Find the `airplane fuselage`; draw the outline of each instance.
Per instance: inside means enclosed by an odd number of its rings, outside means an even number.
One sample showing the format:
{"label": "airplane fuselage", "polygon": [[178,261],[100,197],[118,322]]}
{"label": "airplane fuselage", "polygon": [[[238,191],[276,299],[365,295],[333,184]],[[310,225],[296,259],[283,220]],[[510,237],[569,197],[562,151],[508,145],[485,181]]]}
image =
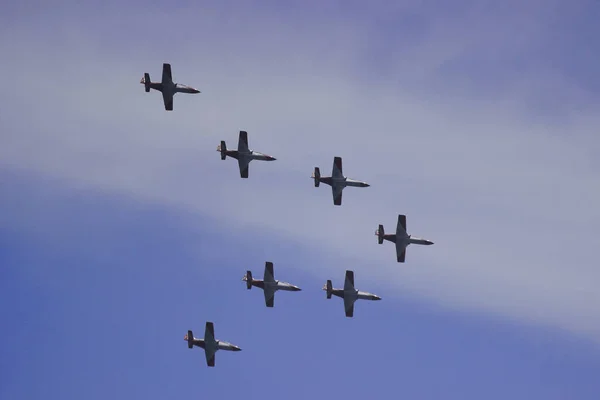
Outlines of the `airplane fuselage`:
{"label": "airplane fuselage", "polygon": [[352,179],[348,178],[344,178],[343,180],[343,184],[344,186],[363,187],[369,187],[370,185],[365,182]]}
{"label": "airplane fuselage", "polygon": [[365,182],[352,179],[345,177],[340,178],[330,177],[322,177],[318,179],[320,182],[328,185],[334,187],[341,187],[343,188],[348,186],[361,187],[369,187],[370,185]]}
{"label": "airplane fuselage", "polygon": [[192,342],[193,345],[199,347],[203,349],[205,349],[205,343],[204,339],[200,339],[194,338]]}
{"label": "airplane fuselage", "polygon": [[[226,155],[233,158],[238,160],[242,159],[251,160],[255,160],[272,161],[276,159],[271,156],[255,151],[241,152],[237,150],[227,150]],[[216,151],[220,151],[219,147]]]}
{"label": "airplane fuselage", "polygon": [[227,342],[219,340],[209,341],[204,340],[206,339],[200,339],[194,338],[193,345],[201,348],[206,350],[215,352],[218,350],[239,351],[242,349],[237,346]]}
{"label": "airplane fuselage", "polygon": [[432,245],[433,242],[422,238],[414,237],[410,236],[410,235],[403,237],[399,239],[396,234],[385,234],[382,239],[392,242],[396,244],[396,246],[406,247],[410,244],[427,245]]}
{"label": "airplane fuselage", "polygon": [[362,291],[356,290],[334,289],[331,291],[332,295],[345,299],[351,299],[358,300],[356,299],[375,300],[381,300],[381,298],[374,294]]}
{"label": "airplane fuselage", "polygon": [[231,343],[219,340],[217,340],[216,343],[217,349],[221,350],[232,351],[241,351],[241,348]]}
{"label": "airplane fuselage", "polygon": [[252,286],[260,288],[264,290],[270,290],[274,292],[278,290],[291,291],[299,291],[302,290],[298,287],[289,283],[276,280],[275,282],[265,282],[262,280],[252,280]]}
{"label": "airplane fuselage", "polygon": [[200,91],[194,88],[185,85],[173,83],[174,82],[164,84],[159,82],[151,82],[149,86],[152,89],[159,91],[167,96],[172,96],[177,93],[187,93],[191,94],[200,93]]}
{"label": "airplane fuselage", "polygon": [[162,83],[151,82],[149,86],[150,88],[158,91],[163,92],[163,87]]}

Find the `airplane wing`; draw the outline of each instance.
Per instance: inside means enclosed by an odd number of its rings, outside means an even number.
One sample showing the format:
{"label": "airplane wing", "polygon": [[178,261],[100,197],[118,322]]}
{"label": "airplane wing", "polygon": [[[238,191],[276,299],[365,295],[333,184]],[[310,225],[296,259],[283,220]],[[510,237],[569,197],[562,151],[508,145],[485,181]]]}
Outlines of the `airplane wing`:
{"label": "airplane wing", "polygon": [[204,341],[209,343],[214,341],[215,339],[214,330],[214,326],[213,322],[206,322],[205,330]]}
{"label": "airplane wing", "polygon": [[344,297],[344,301],[345,311],[346,317],[353,317],[354,309],[354,304],[356,300],[356,298],[352,298]]}
{"label": "airplane wing", "polygon": [[340,185],[332,185],[332,193],[333,197],[334,205],[340,206],[342,203],[342,194],[344,187]]}
{"label": "airplane wing", "polygon": [[399,215],[397,224],[396,235],[400,237],[405,237],[407,236],[406,223],[406,216],[404,215]]}
{"label": "airplane wing", "polygon": [[239,169],[241,178],[248,178],[249,174],[249,162],[250,160],[245,157],[240,157],[238,160]]}
{"label": "airplane wing", "polygon": [[350,270],[347,270],[345,275],[344,290],[355,290],[354,285],[354,272]]}
{"label": "airplane wing", "polygon": [[265,283],[270,282],[272,283],[275,282],[274,276],[274,272],[273,263],[271,262],[266,262],[265,265],[264,275],[263,279]]}
{"label": "airplane wing", "polygon": [[205,350],[205,354],[206,358],[207,366],[212,367],[216,366],[215,365],[215,355],[216,351],[215,350],[211,348],[212,349],[207,349]]}
{"label": "airplane wing", "polygon": [[248,140],[248,136],[246,131],[240,131],[239,133],[238,146],[238,152],[248,152],[249,150]]}
{"label": "airplane wing", "polygon": [[266,262],[265,267],[263,281],[265,282],[264,289],[265,302],[267,307],[274,307],[274,299],[275,291],[268,285],[266,283],[275,283],[274,274],[273,262]]}
{"label": "airplane wing", "polygon": [[167,63],[164,63],[163,65],[162,76],[162,84],[171,83],[172,81],[171,65]]}
{"label": "airplane wing", "polygon": [[397,261],[404,264],[405,260],[406,247],[398,244],[398,242],[396,245]]}
{"label": "airplane wing", "polygon": [[332,178],[343,178],[342,159],[341,157],[334,157],[334,159],[332,171]]}
{"label": "airplane wing", "polygon": [[207,365],[214,368],[215,362],[215,357],[216,347],[208,344],[215,341],[214,326],[213,322],[206,322],[204,338],[205,344],[205,353]]}
{"label": "airplane wing", "polygon": [[264,287],[264,292],[265,302],[267,307],[274,307],[274,299],[275,291],[271,289],[267,286]]}
{"label": "airplane wing", "polygon": [[193,348],[194,338],[192,330],[188,330],[187,336],[186,337],[188,341],[188,348],[192,349]]}
{"label": "airplane wing", "polygon": [[174,110],[173,109],[173,95],[171,94],[167,94],[164,92],[162,93],[165,109],[165,110],[170,111]]}

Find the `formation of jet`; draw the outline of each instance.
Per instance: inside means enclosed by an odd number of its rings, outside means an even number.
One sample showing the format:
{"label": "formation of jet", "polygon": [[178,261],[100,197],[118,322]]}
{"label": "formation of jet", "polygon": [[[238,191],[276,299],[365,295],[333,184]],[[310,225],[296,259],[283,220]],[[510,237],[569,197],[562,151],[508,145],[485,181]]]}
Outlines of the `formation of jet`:
{"label": "formation of jet", "polygon": [[215,339],[213,322],[206,322],[204,339],[195,338],[192,331],[188,329],[188,333],[184,337],[188,344],[188,348],[192,349],[195,345],[205,350],[207,366],[211,367],[215,367],[215,354],[218,350],[237,351],[241,351],[240,347],[224,341]]}
{"label": "formation of jet", "polygon": [[150,88],[161,92],[164,102],[165,110],[169,111],[173,111],[173,96],[177,93],[186,93],[193,94],[200,93],[200,91],[192,87],[176,83],[172,81],[171,65],[164,62],[162,70],[162,77],[161,82],[151,82],[149,73],[144,73],[144,77],[141,79],[140,83],[145,85],[145,92],[150,92]]}
{"label": "formation of jet", "polygon": [[277,158],[249,149],[248,143],[248,135],[246,131],[240,131],[239,134],[237,150],[228,150],[225,141],[221,141],[221,144],[216,148],[221,154],[221,160],[225,160],[227,156],[237,159],[241,178],[248,178],[249,174],[249,164],[251,160],[273,161]]}
{"label": "formation of jet", "polygon": [[354,311],[354,304],[357,299],[372,300],[381,300],[381,297],[374,294],[357,290],[354,285],[354,272],[350,270],[346,270],[345,276],[344,289],[334,289],[331,280],[327,280],[326,284],[323,288],[327,293],[327,299],[330,299],[332,295],[342,298],[344,300],[344,304],[346,317],[353,317]]}
{"label": "formation of jet", "polygon": [[247,289],[250,290],[254,286],[263,289],[265,299],[266,307],[274,307],[274,298],[275,292],[279,290],[290,291],[298,291],[302,290],[298,287],[289,283],[280,281],[274,279],[274,271],[272,262],[266,262],[265,265],[263,280],[253,279],[251,271],[247,271],[242,280],[246,282]]}
{"label": "formation of jet", "polygon": [[406,215],[399,215],[395,234],[385,234],[384,227],[380,224],[375,234],[378,238],[378,243],[381,244],[386,240],[395,243],[397,257],[397,261],[401,263],[405,263],[405,255],[407,246],[411,244],[428,245],[434,244],[433,242],[422,238],[414,237],[408,234],[406,228]]}
{"label": "formation of jet", "polygon": [[368,183],[348,178],[343,175],[342,162],[342,157],[334,157],[332,172],[331,177],[323,177],[321,176],[319,167],[315,167],[314,171],[311,177],[314,181],[315,187],[319,187],[320,183],[326,184],[332,187],[332,192],[334,205],[340,206],[342,203],[342,194],[343,190],[346,186],[363,187],[370,187]]}
{"label": "formation of jet", "polygon": [[[165,110],[173,111],[173,98],[176,93],[196,94],[201,92],[196,88],[173,82],[171,64],[163,63],[161,82],[152,82],[149,73],[145,73],[140,83],[144,85],[146,94],[153,89],[162,93]],[[336,207],[342,205],[342,193],[345,187],[370,187],[368,183],[348,178],[343,175],[342,158],[335,156],[333,162],[331,176],[321,176],[319,167],[315,167],[311,177],[314,181],[314,186],[318,188],[322,182],[332,188],[333,203]],[[248,135],[246,131],[239,131],[237,150],[228,150],[225,141],[221,141],[217,148],[222,160],[226,160],[227,156],[237,159],[241,178],[249,178],[249,164],[252,160],[273,161],[277,158],[250,149],[248,143]],[[257,287],[263,290],[266,307],[274,307],[275,294],[278,290],[289,291],[302,291],[299,287],[286,282],[276,280],[274,276],[274,267],[272,262],[266,261],[263,279],[254,279],[249,269],[242,279],[246,284],[248,291],[253,287]],[[322,288],[326,293],[327,300],[334,296],[343,298],[346,317],[352,318],[354,314],[354,304],[358,299],[369,300],[381,300],[381,297],[371,293],[357,290],[354,285],[354,272],[346,269],[343,289],[334,288],[330,279]],[[204,338],[195,338],[192,331],[188,330],[184,338],[190,350],[195,346],[202,348],[205,353],[207,367],[215,367],[215,355],[218,350],[241,351],[240,347],[228,342],[216,339],[214,333],[214,322],[206,322]],[[395,243],[398,262],[405,262],[406,247],[410,244],[430,245],[434,242],[421,238],[413,237],[406,232],[406,215],[399,215],[395,234],[385,234],[383,225],[380,224],[375,233],[380,245],[385,240]]]}

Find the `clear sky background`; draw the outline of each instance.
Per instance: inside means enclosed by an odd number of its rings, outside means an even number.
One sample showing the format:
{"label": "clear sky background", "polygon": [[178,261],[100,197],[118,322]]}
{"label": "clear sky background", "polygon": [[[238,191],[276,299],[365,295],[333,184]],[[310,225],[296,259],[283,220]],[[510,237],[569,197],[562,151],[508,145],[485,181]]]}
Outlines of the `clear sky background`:
{"label": "clear sky background", "polygon": [[[596,253],[600,245],[599,132],[600,6],[594,1],[461,1],[235,1],[156,3],[22,1],[0,6],[0,281],[0,399],[213,398],[303,398],[520,399],[600,399],[600,274]],[[397,264],[392,243],[379,246],[373,233],[379,222],[392,232],[399,213],[406,214],[409,233],[435,241],[433,247],[410,246],[405,264]],[[371,183],[371,188],[346,188],[342,207],[333,207],[330,187],[315,188],[309,177],[315,165],[329,175],[334,156],[342,156],[345,175]],[[221,139],[234,148],[239,130],[248,130],[250,148],[278,157],[276,162],[251,162],[249,180],[241,180],[234,160],[221,161],[215,149]],[[175,95],[173,112],[165,112],[159,92],[145,93],[139,82],[144,72],[159,81],[162,62],[171,62],[175,81],[201,89],[201,95]],[[240,278],[248,268],[261,277],[266,260],[274,262],[276,278],[301,286],[302,293],[277,292],[274,309],[266,309],[260,289],[247,290]],[[381,295],[382,302],[358,301],[353,319],[345,318],[342,299],[327,300],[321,288],[328,278],[341,287],[345,269],[355,270],[356,288]],[[189,328],[200,338],[206,321],[214,321],[216,337],[243,347],[241,353],[217,352],[215,369],[207,368],[201,349],[189,350],[182,338]]]}

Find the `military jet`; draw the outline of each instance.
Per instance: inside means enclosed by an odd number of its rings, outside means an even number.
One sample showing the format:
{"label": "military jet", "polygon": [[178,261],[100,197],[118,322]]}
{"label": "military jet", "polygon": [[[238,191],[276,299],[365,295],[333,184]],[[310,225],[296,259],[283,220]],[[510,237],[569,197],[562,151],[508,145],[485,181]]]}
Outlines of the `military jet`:
{"label": "military jet", "polygon": [[266,262],[265,265],[263,280],[253,279],[251,271],[247,271],[242,280],[246,282],[247,289],[250,289],[254,286],[263,289],[264,293],[265,301],[267,307],[274,307],[274,295],[277,290],[292,291],[300,291],[301,289],[294,285],[274,279],[273,264],[272,262]]}
{"label": "military jet", "polygon": [[145,92],[150,92],[150,89],[154,89],[158,91],[162,92],[165,110],[169,111],[173,111],[173,96],[177,93],[188,93],[193,94],[200,93],[200,91],[194,88],[185,85],[174,83],[172,79],[171,65],[164,62],[162,72],[162,78],[161,82],[151,82],[149,73],[144,73],[144,77],[141,79],[140,83],[145,85]]}
{"label": "military jet", "polygon": [[314,181],[315,187],[319,187],[320,183],[323,183],[331,186],[332,188],[333,199],[334,205],[342,205],[342,191],[346,186],[363,187],[370,187],[368,183],[355,180],[343,176],[342,163],[342,157],[334,157],[334,159],[331,177],[323,177],[321,176],[319,167],[315,167],[314,171],[311,177]]}
{"label": "military jet", "polygon": [[248,178],[249,174],[249,165],[250,161],[254,160],[273,161],[277,159],[273,157],[250,149],[248,148],[248,135],[246,131],[240,131],[239,134],[237,150],[228,150],[225,141],[221,141],[221,144],[216,148],[221,154],[221,160],[225,160],[227,156],[234,158],[238,160],[240,174],[241,178]]}
{"label": "military jet", "polygon": [[195,338],[192,331],[188,329],[188,333],[184,337],[188,344],[188,348],[192,349],[195,345],[205,350],[206,362],[209,367],[215,367],[215,354],[218,350],[241,351],[241,348],[237,346],[227,342],[215,339],[213,322],[206,322],[204,339]]}
{"label": "military jet", "polygon": [[346,317],[353,317],[355,301],[359,299],[372,300],[381,300],[380,296],[366,292],[356,290],[354,286],[354,272],[350,270],[346,270],[345,276],[344,289],[334,289],[331,280],[327,280],[326,284],[322,289],[327,292],[327,299],[330,299],[332,295],[343,298],[344,300],[344,304]]}
{"label": "military jet", "polygon": [[397,260],[400,264],[405,262],[405,256],[406,248],[409,244],[430,245],[434,244],[433,242],[422,238],[414,237],[408,234],[406,230],[406,215],[399,215],[395,234],[385,234],[383,225],[381,223],[375,233],[378,238],[378,243],[381,244],[386,240],[395,243],[397,256]]}

